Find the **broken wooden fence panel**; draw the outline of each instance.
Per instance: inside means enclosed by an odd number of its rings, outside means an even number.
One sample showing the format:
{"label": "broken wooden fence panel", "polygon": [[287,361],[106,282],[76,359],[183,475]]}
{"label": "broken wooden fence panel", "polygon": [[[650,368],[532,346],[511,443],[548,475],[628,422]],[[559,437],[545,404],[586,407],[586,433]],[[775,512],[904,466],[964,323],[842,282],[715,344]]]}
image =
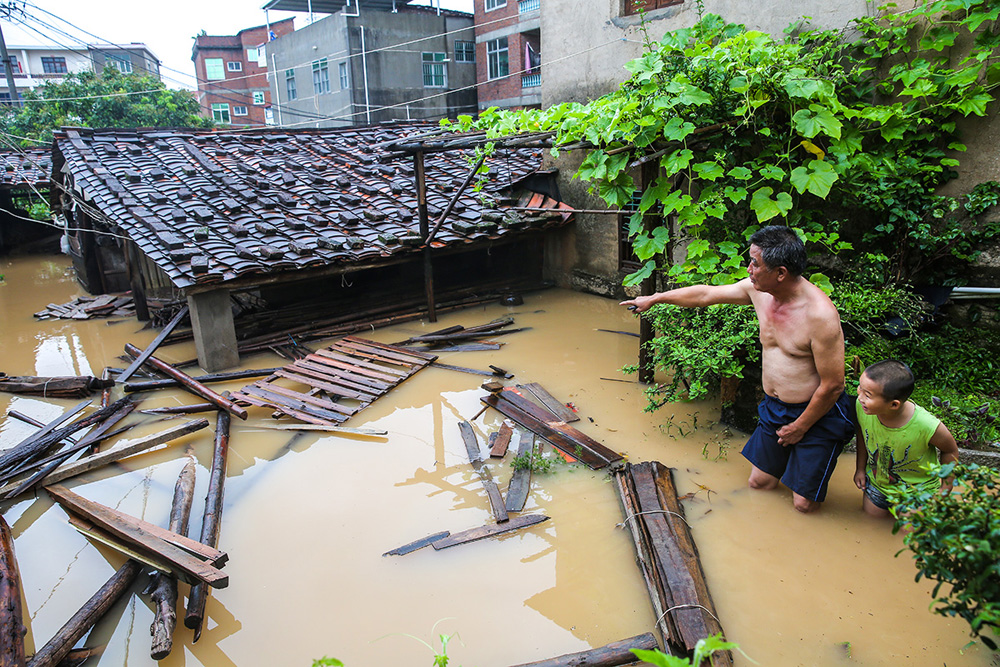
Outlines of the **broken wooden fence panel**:
{"label": "broken wooden fence panel", "polygon": [[[691,653],[699,639],[722,631],[704,575],[695,544],[676,493],[670,470],[656,461],[634,465],[628,464],[613,475],[625,515],[625,524],[632,534],[640,566],[665,644],[682,653]],[[732,655],[728,652],[718,652],[712,655],[712,664],[719,667],[732,665]]]}
{"label": "broken wooden fence panel", "polygon": [[523,663],[512,667],[615,667],[636,664],[639,660],[631,650],[634,649],[651,651],[659,649],[659,645],[653,633],[646,633],[597,648],[530,663]]}
{"label": "broken wooden fence panel", "polygon": [[141,568],[140,564],[133,560],[128,560],[67,622],[33,657],[28,663],[27,667],[54,667],[69,654],[76,642],[86,634],[105,614],[118,599],[130,589]]}
{"label": "broken wooden fence panel", "polygon": [[488,496],[492,511],[498,523],[507,521],[509,517],[499,490],[488,469],[483,465],[479,443],[471,424],[465,420],[459,423],[459,428],[469,456],[470,462],[480,478]]}
{"label": "broken wooden fence panel", "polygon": [[453,534],[432,543],[433,549],[438,550],[521,529],[546,521],[550,518],[544,515],[532,514],[516,516],[506,523],[482,526]]}
{"label": "broken wooden fence panel", "polygon": [[[45,487],[50,495],[68,510],[82,516],[118,539],[123,540],[141,552],[151,554],[156,558],[166,561],[173,567],[178,577],[192,584],[202,581],[218,589],[228,586],[228,576],[216,568],[213,564],[193,555],[175,544],[192,542],[189,538],[160,528],[155,533],[149,529],[152,525],[82,497],[61,486]],[[169,534],[169,541],[160,535]],[[216,558],[215,563],[221,562]]]}
{"label": "broken wooden fence panel", "polygon": [[[241,379],[269,376],[281,367],[273,367],[274,368],[253,369],[201,375],[195,378],[199,383],[206,384],[224,382]],[[180,382],[174,379],[159,379],[125,383],[123,388],[126,393],[159,389],[180,386]]]}
{"label": "broken wooden fence panel", "polygon": [[[220,411],[217,418],[212,464],[201,531],[201,543],[213,548],[217,547],[220,534],[229,446],[231,421],[228,413]],[[201,634],[209,587],[199,583],[190,589],[184,622],[186,627],[195,630],[193,642],[197,642]]]}
{"label": "broken wooden fence panel", "polygon": [[406,544],[384,553],[383,556],[404,555],[425,547],[430,545],[434,542],[450,536],[450,531],[442,531],[414,541]]}

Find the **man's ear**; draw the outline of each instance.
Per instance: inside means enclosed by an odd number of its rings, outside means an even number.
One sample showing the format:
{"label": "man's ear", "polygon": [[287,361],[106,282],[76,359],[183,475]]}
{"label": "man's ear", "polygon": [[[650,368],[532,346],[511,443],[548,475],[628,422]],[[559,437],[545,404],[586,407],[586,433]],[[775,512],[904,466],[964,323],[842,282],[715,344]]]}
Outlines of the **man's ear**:
{"label": "man's ear", "polygon": [[788,269],[783,266],[779,266],[774,270],[775,276],[778,281],[785,279],[790,275]]}

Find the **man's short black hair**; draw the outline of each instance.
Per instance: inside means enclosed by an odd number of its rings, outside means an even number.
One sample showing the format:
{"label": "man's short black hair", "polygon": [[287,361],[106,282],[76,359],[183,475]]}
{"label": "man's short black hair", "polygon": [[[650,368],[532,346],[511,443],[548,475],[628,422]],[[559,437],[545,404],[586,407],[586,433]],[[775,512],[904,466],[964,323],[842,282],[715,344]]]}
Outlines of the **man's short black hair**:
{"label": "man's short black hair", "polygon": [[807,257],[804,245],[794,230],[784,226],[773,225],[761,228],[750,237],[750,244],[758,246],[761,250],[761,257],[767,268],[774,269],[783,266],[794,276],[801,276],[807,264]]}
{"label": "man's short black hair", "polygon": [[881,393],[884,399],[891,401],[895,400],[904,401],[911,395],[915,385],[915,377],[911,370],[905,363],[892,359],[874,363],[866,368],[863,373],[873,382],[881,387]]}

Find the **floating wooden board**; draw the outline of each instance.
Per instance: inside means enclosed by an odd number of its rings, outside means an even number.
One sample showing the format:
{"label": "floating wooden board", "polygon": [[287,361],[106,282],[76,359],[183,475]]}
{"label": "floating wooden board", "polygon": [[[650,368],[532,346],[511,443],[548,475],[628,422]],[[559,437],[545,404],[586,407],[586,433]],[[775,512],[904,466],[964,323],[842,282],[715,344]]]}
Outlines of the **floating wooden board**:
{"label": "floating wooden board", "polygon": [[495,441],[491,447],[490,456],[494,458],[501,458],[506,454],[513,432],[513,430],[508,423],[504,422],[497,433]]}
{"label": "floating wooden board", "polygon": [[533,455],[534,441],[534,434],[527,430],[521,432],[515,455],[519,457],[527,457],[529,465],[514,471],[509,484],[505,501],[505,506],[508,512],[519,512],[523,510],[530,489],[531,471],[530,463]]}
{"label": "floating wooden board", "polygon": [[425,547],[430,545],[434,542],[450,536],[450,531],[443,531],[409,543],[405,545],[398,547],[383,554],[383,556],[400,555],[404,555]]}
{"label": "floating wooden board", "polygon": [[[103,505],[86,499],[58,485],[46,487],[51,496],[68,510],[81,516],[116,539],[125,541],[129,547],[152,556],[156,559],[167,561],[178,576],[185,576],[189,581],[198,580],[216,588],[225,588],[228,584],[228,576],[212,564],[224,562],[225,554],[217,551],[221,556],[208,563],[177,544],[195,543],[201,551],[209,548],[183,536],[123,514]],[[169,541],[160,535],[170,535]],[[122,521],[125,516],[130,521]]]}
{"label": "floating wooden board", "polygon": [[480,477],[487,494],[494,516],[499,523],[505,522],[509,519],[501,493],[488,468],[483,465],[478,440],[470,423],[466,421],[460,421],[459,426],[472,465]]}
{"label": "floating wooden board", "polygon": [[387,393],[403,381],[435,360],[435,355],[405,350],[365,339],[348,336],[326,348],[318,350],[279,369],[266,378],[245,386],[230,396],[232,400],[271,409],[309,424],[335,429],[344,421]]}
{"label": "floating wooden board", "polygon": [[503,524],[481,526],[454,534],[432,543],[433,549],[438,550],[521,529],[546,521],[550,518],[544,515],[532,514],[518,516]]}
{"label": "floating wooden board", "polygon": [[659,645],[653,633],[645,633],[634,637],[609,644],[601,647],[535,662],[516,665],[512,667],[611,667],[637,664],[637,659],[631,649],[636,649],[650,651],[659,649]]}
{"label": "floating wooden board", "polygon": [[517,385],[516,388],[522,391],[522,395],[527,399],[536,401],[549,411],[558,419],[567,423],[577,421],[580,419],[576,413],[563,403],[554,397],[538,383],[529,383],[522,385]]}
{"label": "floating wooden board", "polygon": [[543,438],[562,451],[579,459],[593,469],[599,469],[624,457],[606,447],[575,428],[560,421],[554,421],[546,411],[515,393],[506,389],[496,394],[487,395],[480,400]]}

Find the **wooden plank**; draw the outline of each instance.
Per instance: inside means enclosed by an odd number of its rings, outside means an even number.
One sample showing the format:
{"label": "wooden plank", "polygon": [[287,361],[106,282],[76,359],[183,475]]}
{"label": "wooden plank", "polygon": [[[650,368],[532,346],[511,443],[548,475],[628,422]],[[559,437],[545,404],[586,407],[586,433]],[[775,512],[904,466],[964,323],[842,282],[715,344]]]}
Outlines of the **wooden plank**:
{"label": "wooden plank", "polygon": [[505,522],[509,519],[502,496],[488,468],[483,465],[478,440],[470,423],[466,421],[460,421],[459,427],[469,455],[470,461],[480,478],[488,497],[492,511],[498,523]]}
{"label": "wooden plank", "polygon": [[634,649],[650,651],[659,650],[659,645],[653,633],[646,633],[623,640],[611,643],[604,646],[531,663],[523,663],[512,667],[615,667],[636,664],[638,660],[632,650]]}
{"label": "wooden plank", "polygon": [[521,432],[515,455],[519,457],[526,457],[529,466],[514,470],[509,484],[505,501],[505,506],[508,512],[519,512],[523,510],[530,489],[531,471],[530,465],[533,456],[534,444],[534,434],[526,430]]}
{"label": "wooden plank", "polygon": [[442,531],[414,541],[401,546],[384,553],[383,556],[404,555],[428,546],[433,542],[444,538],[450,536],[450,531]]}
{"label": "wooden plank", "polygon": [[[335,427],[337,424],[303,412],[298,411],[288,407],[284,407],[281,411],[286,414],[307,423],[327,427]],[[264,407],[276,409],[276,406],[271,402],[249,394],[236,393],[232,395],[239,400],[260,407]]]}
{"label": "wooden plank", "polygon": [[116,383],[123,383],[129,378],[147,361],[166,338],[179,324],[188,314],[189,306],[185,304],[181,309],[163,328],[157,337],[138,355],[130,366],[116,378]]}
{"label": "wooden plank", "polygon": [[[544,423],[554,430],[562,433],[567,437],[578,443],[586,450],[592,451],[609,462],[620,460],[623,456],[600,443],[584,433],[560,420],[553,420],[549,415],[548,410],[540,407],[517,393],[508,387],[504,389],[497,395],[502,399],[512,404],[516,407],[532,416],[539,421]],[[577,452],[567,452],[575,456]]]}
{"label": "wooden plank", "polygon": [[393,384],[358,375],[344,369],[327,365],[321,360],[312,361],[303,359],[294,361],[283,370],[296,372],[329,382],[333,382],[358,391],[374,395],[380,395],[393,386]]}
{"label": "wooden plank", "polygon": [[435,550],[442,549],[525,528],[549,520],[548,516],[536,514],[528,514],[515,517],[504,524],[488,525],[474,528],[454,534],[431,543]]}
{"label": "wooden plank", "polygon": [[[232,380],[261,377],[273,374],[280,367],[274,368],[253,369],[201,375],[194,378],[203,384],[234,381]],[[125,393],[150,390],[162,388],[180,386],[178,380],[168,379],[149,380],[126,383],[123,388]]]}
{"label": "wooden plank", "polygon": [[417,357],[426,361],[431,362],[437,359],[437,355],[425,352],[413,351],[404,351],[395,346],[390,345],[367,339],[364,339],[353,336],[345,336],[342,340],[361,343],[362,344],[394,352],[401,353]]}
{"label": "wooden plank", "polygon": [[[131,442],[123,443],[105,451],[93,454],[76,462],[64,464],[42,479],[40,483],[42,486],[59,482],[82,473],[125,458],[205,428],[209,425],[206,419],[198,419],[171,427],[162,432],[150,435]],[[0,488],[0,493],[7,493],[15,488],[13,483]]]}
{"label": "wooden plank", "polygon": [[169,542],[151,532],[146,528],[121,521],[122,514],[103,505],[86,499],[59,485],[45,487],[50,495],[67,509],[81,515],[113,536],[123,540],[139,549],[171,564],[179,576],[183,573],[216,588],[225,588],[228,584],[228,576],[212,565],[192,555],[175,544],[177,540],[189,538],[177,535]]}
{"label": "wooden plank", "polygon": [[517,385],[518,388],[525,390],[554,415],[560,420],[568,423],[580,420],[579,416],[564,404],[554,397],[538,383],[529,383],[522,385]]}
{"label": "wooden plank", "polygon": [[481,460],[481,455],[479,442],[477,437],[470,422],[464,420],[459,422],[459,427],[467,452],[470,462],[474,463]]}
{"label": "wooden plank", "polygon": [[355,343],[340,341],[335,343],[330,347],[341,351],[345,354],[359,356],[385,364],[388,364],[405,367],[410,372],[415,366],[423,368],[427,363],[423,360],[412,358],[404,360],[403,355],[392,353],[372,347],[365,346]]}
{"label": "wooden plank", "polygon": [[326,426],[311,424],[278,424],[260,423],[249,426],[275,430],[294,431],[317,431],[365,436],[373,436],[382,437],[388,434],[387,430],[355,428],[339,426]]}
{"label": "wooden plank", "polygon": [[249,385],[241,391],[242,396],[253,395],[265,400],[271,401],[274,405],[276,409],[283,410],[287,408],[315,416],[330,421],[340,422],[346,420],[347,416],[341,413],[309,405],[300,401],[296,401],[287,397],[260,388],[254,385]]}
{"label": "wooden plank", "polygon": [[60,425],[80,412],[92,403],[92,400],[88,399],[79,403],[60,415],[37,431],[12,447],[5,449],[4,454],[10,452],[19,447],[26,446],[35,441],[49,434]]}
{"label": "wooden plank", "polygon": [[354,374],[369,377],[392,384],[405,375],[397,372],[388,372],[371,369],[365,366],[375,366],[372,364],[367,364],[363,365],[348,357],[323,350],[320,350],[306,358],[313,361],[317,356],[322,357],[323,363],[344,369]]}
{"label": "wooden plank", "polygon": [[21,583],[18,565],[15,555],[13,534],[6,520],[0,515],[0,631],[2,638],[0,642],[0,667],[23,667],[25,663],[23,612],[21,600]]}
{"label": "wooden plank", "polygon": [[485,371],[435,362],[431,367],[449,370],[482,376],[491,377],[496,376],[496,373],[489,371]]}
{"label": "wooden plank", "polygon": [[328,381],[319,379],[314,372],[307,375],[305,371],[296,366],[289,366],[289,368],[293,368],[300,373],[282,370],[276,371],[275,375],[320,389],[329,393],[346,398],[352,398],[367,403],[377,398],[377,394],[365,394],[353,389]]}
{"label": "wooden plank", "polygon": [[585,446],[582,442],[575,440],[547,423],[541,421],[509,402],[491,394],[480,400],[540,436],[562,451],[572,456],[577,457],[584,463],[595,470],[605,467],[613,460],[621,460],[621,456],[610,460]]}
{"label": "wooden plank", "polygon": [[146,565],[158,571],[164,572],[175,576],[173,568],[165,562],[132,549],[115,539],[111,535],[95,526],[87,520],[73,514],[69,514],[68,521],[79,533],[112,549],[128,557]]}
{"label": "wooden plank", "polygon": [[512,428],[508,423],[504,422],[497,433],[497,437],[490,451],[490,456],[494,458],[502,458],[505,454],[508,448],[513,432]]}
{"label": "wooden plank", "polygon": [[[263,381],[259,381],[251,385],[267,392],[281,395],[295,400],[331,410],[347,415],[352,415],[357,411],[356,408],[348,407],[335,402],[329,399],[319,396],[295,391],[273,383],[268,383]],[[244,391],[248,388],[244,387]]]}

